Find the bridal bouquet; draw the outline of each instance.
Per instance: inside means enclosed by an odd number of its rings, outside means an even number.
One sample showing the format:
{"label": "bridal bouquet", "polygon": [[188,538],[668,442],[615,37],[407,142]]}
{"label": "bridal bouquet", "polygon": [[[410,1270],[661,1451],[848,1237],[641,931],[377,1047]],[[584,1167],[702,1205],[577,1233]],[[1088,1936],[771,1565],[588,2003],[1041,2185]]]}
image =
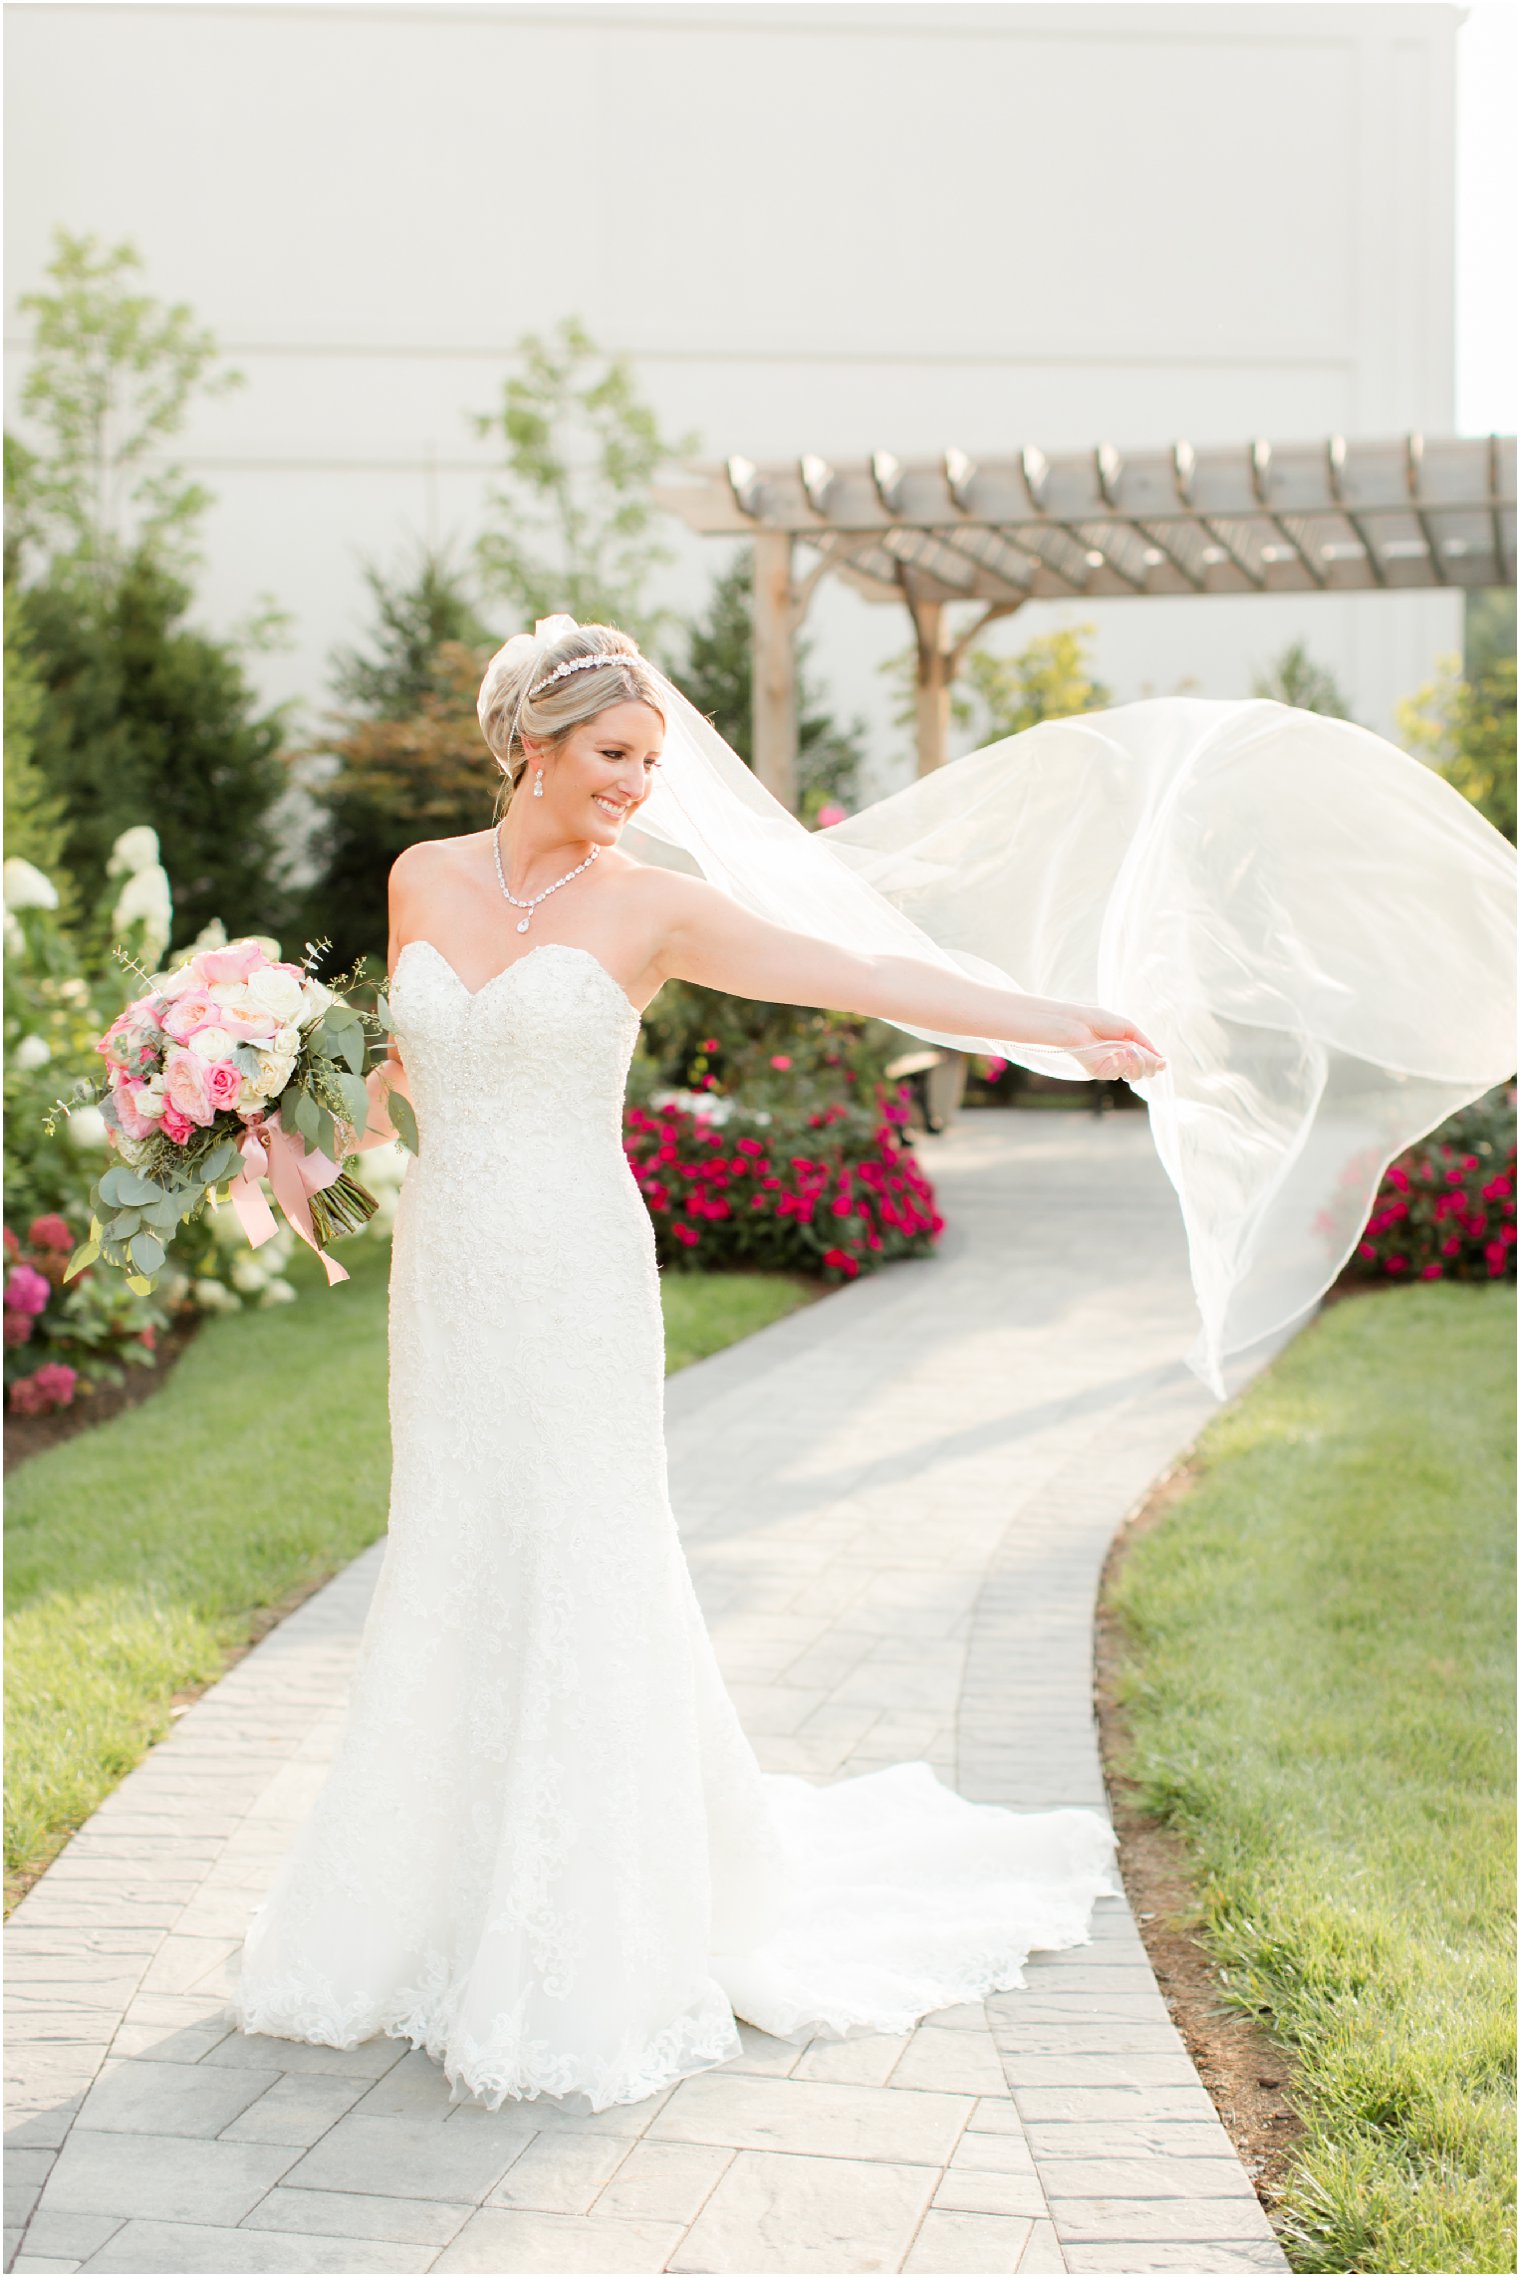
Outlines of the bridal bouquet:
{"label": "bridal bouquet", "polygon": [[[99,1109],[118,1157],[92,1187],[90,1232],[68,1261],[65,1280],[103,1255],[142,1294],[151,1290],[177,1227],[208,1201],[230,1200],[253,1247],[278,1230],[260,1181],[266,1177],[291,1228],[320,1256],[329,1285],[349,1277],[328,1251],[331,1241],[364,1226],[377,1201],[344,1167],[344,1157],[369,1119],[364,1072],[371,1023],[389,1033],[389,1011],[383,994],[373,1015],[358,1010],[301,964],[277,958],[259,938],[247,937],[197,952],[171,971],[152,976],[94,1045],[106,1062],[106,1074],[87,1096]],[[408,1101],[393,1093],[389,1107],[406,1144],[417,1151]]]}

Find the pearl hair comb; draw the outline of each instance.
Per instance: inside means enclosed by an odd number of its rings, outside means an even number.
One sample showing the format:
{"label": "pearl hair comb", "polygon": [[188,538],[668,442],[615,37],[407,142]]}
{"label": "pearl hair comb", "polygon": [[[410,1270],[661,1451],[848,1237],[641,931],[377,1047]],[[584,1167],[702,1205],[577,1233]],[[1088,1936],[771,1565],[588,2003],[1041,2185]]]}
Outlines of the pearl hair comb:
{"label": "pearl hair comb", "polygon": [[530,699],[569,673],[592,667],[633,663],[634,657],[621,652],[601,652],[592,655],[580,657],[560,664],[545,679],[529,690]]}

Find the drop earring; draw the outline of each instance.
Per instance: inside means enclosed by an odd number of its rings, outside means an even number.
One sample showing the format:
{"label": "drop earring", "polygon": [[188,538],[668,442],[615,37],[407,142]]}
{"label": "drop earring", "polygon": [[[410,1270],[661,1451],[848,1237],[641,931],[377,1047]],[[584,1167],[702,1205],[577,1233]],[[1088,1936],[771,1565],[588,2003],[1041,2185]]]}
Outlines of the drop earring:
{"label": "drop earring", "polygon": [[536,798],[544,797],[543,786],[543,771],[540,767],[536,772],[532,795]]}

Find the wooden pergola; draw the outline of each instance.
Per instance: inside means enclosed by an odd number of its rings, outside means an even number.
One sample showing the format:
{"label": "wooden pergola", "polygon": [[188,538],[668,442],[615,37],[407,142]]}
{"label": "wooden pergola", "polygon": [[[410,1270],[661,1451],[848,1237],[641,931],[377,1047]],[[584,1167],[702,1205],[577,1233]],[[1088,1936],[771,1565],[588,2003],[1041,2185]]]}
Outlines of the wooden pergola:
{"label": "wooden pergola", "polygon": [[[925,773],[946,760],[950,686],[968,647],[990,623],[1035,600],[1499,586],[1515,579],[1515,437],[1426,437],[1410,433],[1396,438],[1153,448],[1122,452],[1111,444],[1047,457],[1034,446],[977,460],[954,448],[933,459],[901,461],[885,451],[838,464],[813,455],[760,465],[741,457],[691,467],[689,483],[660,486],[657,501],[701,532],[754,540],[754,763],[761,780],[790,807],[796,800],[795,636],[820,577],[837,573],[872,600],[905,604],[916,631],[918,764]],[[946,612],[955,603],[974,604],[973,620],[953,634]],[[799,543],[817,556],[799,577],[793,560]]]}

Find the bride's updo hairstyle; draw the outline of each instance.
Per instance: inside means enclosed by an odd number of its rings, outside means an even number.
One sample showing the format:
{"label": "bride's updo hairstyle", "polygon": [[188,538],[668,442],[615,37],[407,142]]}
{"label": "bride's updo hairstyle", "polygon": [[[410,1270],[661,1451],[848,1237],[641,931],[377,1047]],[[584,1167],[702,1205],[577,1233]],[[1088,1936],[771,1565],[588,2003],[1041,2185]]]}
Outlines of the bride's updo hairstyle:
{"label": "bride's updo hairstyle", "polygon": [[[558,744],[577,726],[612,706],[631,699],[649,704],[664,720],[665,710],[654,675],[632,639],[614,626],[585,623],[545,649],[537,649],[522,634],[505,644],[487,666],[476,709],[483,735],[501,770],[497,810],[498,820],[521,782],[529,764],[523,736],[540,743]],[[550,678],[560,667],[574,663],[578,668]]]}

